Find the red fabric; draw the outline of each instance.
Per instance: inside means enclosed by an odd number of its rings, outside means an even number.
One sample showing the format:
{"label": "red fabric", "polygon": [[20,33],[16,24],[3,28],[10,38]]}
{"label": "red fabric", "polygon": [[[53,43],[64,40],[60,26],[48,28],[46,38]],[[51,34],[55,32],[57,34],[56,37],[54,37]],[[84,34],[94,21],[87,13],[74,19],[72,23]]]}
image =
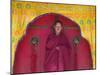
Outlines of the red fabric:
{"label": "red fabric", "polygon": [[62,32],[61,34],[57,36],[54,34],[50,34],[48,37],[46,44],[46,49],[45,62],[44,61],[45,66],[43,67],[45,67],[45,71],[60,71],[69,70],[70,68],[70,56],[71,52],[70,54],[71,48],[67,39]]}
{"label": "red fabric", "polygon": [[28,40],[29,39],[28,36],[24,36],[23,39],[20,40],[17,47],[15,56],[14,67],[13,72],[16,73],[29,73],[37,70],[35,69],[36,67],[36,62],[35,64],[36,59],[36,55],[33,47],[33,50],[30,43]]}
{"label": "red fabric", "polygon": [[[48,13],[37,17],[28,24],[25,35],[22,38],[19,42],[16,49],[15,56],[13,71],[13,73],[23,73],[40,72],[44,72],[44,67],[45,55],[46,51],[45,50],[46,42],[47,38],[50,33],[51,29],[52,24],[53,25],[56,20],[58,20],[62,21],[64,27],[65,26],[66,26],[64,32],[65,35],[68,39],[69,43],[71,47],[71,60],[70,65],[71,63],[71,68],[69,70],[86,69],[92,69],[92,60],[90,52],[90,47],[88,41],[84,39],[81,35],[80,26],[79,28],[78,24],[66,17],[59,14],[52,13]],[[31,39],[34,37],[38,37],[39,39],[39,44],[36,46],[35,46],[31,43]],[[76,37],[81,37],[80,42],[77,46],[73,44],[73,39]]]}
{"label": "red fabric", "polygon": [[77,64],[77,67],[75,68],[80,69],[85,69],[83,70],[88,69],[92,69],[93,62],[92,61],[91,50],[89,44],[87,40],[83,38],[81,38],[81,40],[79,44],[79,45],[76,46],[75,49],[77,53],[77,60],[76,58],[77,62],[76,66]]}

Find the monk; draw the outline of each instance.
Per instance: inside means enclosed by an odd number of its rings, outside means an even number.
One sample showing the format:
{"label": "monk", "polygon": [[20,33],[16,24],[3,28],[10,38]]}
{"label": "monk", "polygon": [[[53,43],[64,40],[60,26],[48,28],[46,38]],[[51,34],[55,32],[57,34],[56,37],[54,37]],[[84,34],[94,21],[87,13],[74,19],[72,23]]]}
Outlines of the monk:
{"label": "monk", "polygon": [[52,32],[48,37],[46,44],[46,52],[45,65],[45,69],[44,67],[45,71],[61,71],[68,70],[70,67],[70,48],[71,48],[69,43],[63,32],[63,28],[62,23],[61,21],[56,21],[52,27]]}

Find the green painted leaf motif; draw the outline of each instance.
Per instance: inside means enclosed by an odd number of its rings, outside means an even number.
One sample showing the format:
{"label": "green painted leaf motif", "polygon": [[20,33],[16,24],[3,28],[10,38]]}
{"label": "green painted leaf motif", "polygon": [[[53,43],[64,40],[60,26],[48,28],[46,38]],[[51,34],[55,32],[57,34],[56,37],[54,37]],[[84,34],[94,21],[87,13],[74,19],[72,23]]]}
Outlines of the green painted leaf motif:
{"label": "green painted leaf motif", "polygon": [[80,24],[83,25],[84,21],[83,23],[83,20],[80,20]]}
{"label": "green painted leaf motif", "polygon": [[30,4],[26,4],[25,8],[26,7],[27,8],[31,8],[31,5]]}
{"label": "green painted leaf motif", "polygon": [[91,24],[91,20],[88,19],[87,22],[87,24]]}
{"label": "green painted leaf motif", "polygon": [[22,8],[22,4],[17,4],[17,8]]}

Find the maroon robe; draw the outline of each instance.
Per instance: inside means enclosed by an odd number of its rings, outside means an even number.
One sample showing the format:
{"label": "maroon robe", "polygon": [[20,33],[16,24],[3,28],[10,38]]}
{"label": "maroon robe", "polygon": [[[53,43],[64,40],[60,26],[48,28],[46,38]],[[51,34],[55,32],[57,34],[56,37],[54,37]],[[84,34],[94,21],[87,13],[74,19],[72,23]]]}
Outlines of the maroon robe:
{"label": "maroon robe", "polygon": [[45,71],[61,71],[68,70],[70,67],[70,46],[67,39],[63,33],[61,33],[61,34],[57,36],[58,35],[52,34],[51,33],[48,37],[46,44],[46,52],[45,67]]}

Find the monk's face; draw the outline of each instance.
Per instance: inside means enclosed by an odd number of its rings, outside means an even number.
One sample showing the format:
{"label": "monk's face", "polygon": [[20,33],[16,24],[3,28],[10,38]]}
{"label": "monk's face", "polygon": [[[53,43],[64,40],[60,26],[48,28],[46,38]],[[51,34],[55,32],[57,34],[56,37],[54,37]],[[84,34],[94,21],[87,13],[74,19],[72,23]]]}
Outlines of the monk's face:
{"label": "monk's face", "polygon": [[55,26],[54,25],[55,33],[58,34],[61,32],[62,28],[62,26],[60,22],[57,22]]}

